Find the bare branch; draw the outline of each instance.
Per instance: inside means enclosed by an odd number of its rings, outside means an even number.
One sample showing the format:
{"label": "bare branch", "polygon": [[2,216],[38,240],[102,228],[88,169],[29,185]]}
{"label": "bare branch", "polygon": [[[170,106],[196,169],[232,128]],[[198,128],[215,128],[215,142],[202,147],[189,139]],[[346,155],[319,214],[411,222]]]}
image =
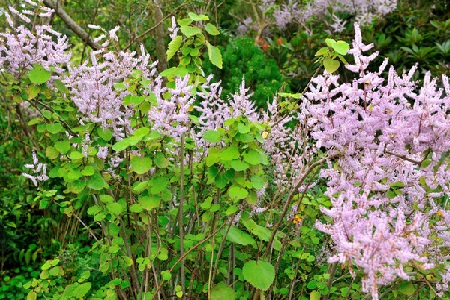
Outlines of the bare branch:
{"label": "bare branch", "polygon": [[88,33],[81,27],[72,19],[58,2],[53,0],[43,0],[43,3],[48,7],[56,11],[56,13],[74,33],[79,37],[88,45],[95,50],[99,50],[101,47],[99,44],[95,43]]}

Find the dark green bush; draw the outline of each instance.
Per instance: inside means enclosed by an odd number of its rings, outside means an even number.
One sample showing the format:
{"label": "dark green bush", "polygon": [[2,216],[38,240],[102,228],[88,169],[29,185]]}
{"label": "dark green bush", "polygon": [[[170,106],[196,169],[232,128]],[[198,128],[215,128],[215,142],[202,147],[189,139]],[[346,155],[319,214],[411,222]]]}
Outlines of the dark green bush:
{"label": "dark green bush", "polygon": [[272,101],[274,94],[279,90],[283,83],[283,78],[275,60],[266,58],[262,49],[258,47],[253,39],[244,37],[240,37],[231,41],[223,51],[223,69],[221,70],[213,66],[209,61],[205,60],[204,67],[205,74],[215,74],[215,81],[222,80],[223,94],[235,93],[238,89],[244,78],[246,87],[250,87],[250,91],[254,93],[252,98],[256,103],[259,108],[267,108],[267,101]]}

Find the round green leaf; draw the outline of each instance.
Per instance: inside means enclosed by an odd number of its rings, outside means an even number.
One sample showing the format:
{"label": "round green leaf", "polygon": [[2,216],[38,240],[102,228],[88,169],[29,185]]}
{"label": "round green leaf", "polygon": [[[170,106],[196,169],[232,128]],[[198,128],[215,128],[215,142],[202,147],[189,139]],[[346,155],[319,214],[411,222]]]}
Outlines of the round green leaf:
{"label": "round green leaf", "polygon": [[245,199],[248,195],[248,191],[240,186],[234,185],[232,186],[231,186],[228,192],[229,192],[229,196],[233,199]]}
{"label": "round green leaf", "polygon": [[112,203],[108,203],[106,206],[106,207],[108,210],[110,212],[114,214],[120,214],[123,210],[122,206],[118,203],[114,202]]}
{"label": "round green leaf", "polygon": [[29,72],[29,78],[32,83],[37,84],[41,84],[46,82],[50,79],[51,75],[50,73],[41,66],[37,66]]}
{"label": "round green leaf", "polygon": [[95,172],[95,170],[93,166],[87,166],[83,169],[82,174],[84,176],[90,176],[94,174]]}
{"label": "round green leaf", "polygon": [[88,183],[88,187],[94,190],[99,190],[103,189],[106,185],[106,184],[101,174],[99,173],[94,173],[92,177],[89,179]]}
{"label": "round green leaf", "polygon": [[257,175],[253,175],[251,178],[251,182],[254,189],[259,190],[263,188],[266,182],[264,179]]}
{"label": "round green leaf", "polygon": [[49,146],[46,149],[46,157],[50,159],[55,159],[59,156],[59,152],[55,147]]}
{"label": "round green leaf", "polygon": [[141,174],[145,173],[149,171],[152,165],[152,163],[151,159],[147,157],[142,157],[136,156],[131,159],[131,170],[139,174]]}
{"label": "round green leaf", "polygon": [[237,171],[243,171],[249,168],[249,165],[245,162],[238,160],[233,160],[230,165],[231,165],[232,169],[233,168]]}
{"label": "round green leaf", "polygon": [[69,151],[71,146],[69,141],[59,141],[55,143],[55,147],[60,153],[65,154]]}
{"label": "round green leaf", "polygon": [[214,300],[234,300],[236,297],[235,291],[230,287],[229,287],[224,283],[222,282],[218,284],[214,286],[214,287],[211,291],[211,299]]}
{"label": "round green leaf", "polygon": [[243,157],[244,157],[244,161],[252,165],[257,165],[261,163],[260,153],[258,151],[254,150],[250,150],[244,154]]}
{"label": "round green leaf", "polygon": [[142,208],[145,209],[150,210],[154,208],[158,208],[160,204],[160,197],[158,196],[141,196],[138,201]]}
{"label": "round green leaf", "polygon": [[155,157],[154,161],[155,163],[158,168],[167,168],[169,164],[169,162],[166,158],[164,154],[160,152],[158,152]]}
{"label": "round green leaf", "polygon": [[323,64],[327,72],[331,74],[332,73],[336,71],[339,67],[340,66],[340,62],[337,60],[332,59],[330,58],[326,58],[323,60]]}
{"label": "round green leaf", "polygon": [[312,291],[310,294],[310,300],[320,300],[321,296],[321,293],[317,291]]}
{"label": "round green leaf", "polygon": [[252,260],[244,264],[244,266],[242,270],[242,274],[245,280],[258,289],[265,291],[269,289],[274,280],[275,276],[275,271],[273,266],[268,262],[260,261],[256,261]]}
{"label": "round green leaf", "polygon": [[236,159],[238,159],[240,156],[239,150],[237,146],[230,146],[221,152],[219,156],[220,159],[226,161],[230,161]]}
{"label": "round green leaf", "polygon": [[53,134],[60,132],[64,130],[61,124],[59,123],[49,123],[51,124],[47,124],[46,127],[49,132]]}
{"label": "round green leaf", "polygon": [[130,206],[130,211],[134,213],[139,213],[143,211],[143,209],[141,205],[137,203],[138,204],[134,204]]}
{"label": "round green leaf", "polygon": [[221,140],[221,134],[215,130],[207,130],[203,135],[203,139],[208,142],[215,143],[220,142]]}
{"label": "round green leaf", "polygon": [[338,41],[332,46],[333,48],[333,49],[341,55],[346,55],[348,50],[349,50],[349,44],[343,41]]}

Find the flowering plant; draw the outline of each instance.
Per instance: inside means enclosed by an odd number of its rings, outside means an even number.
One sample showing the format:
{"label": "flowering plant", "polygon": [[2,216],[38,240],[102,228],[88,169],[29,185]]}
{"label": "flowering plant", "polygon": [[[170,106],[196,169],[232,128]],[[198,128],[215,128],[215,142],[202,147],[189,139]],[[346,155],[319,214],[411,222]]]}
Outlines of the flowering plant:
{"label": "flowering plant", "polygon": [[[348,52],[355,62],[345,67],[356,75],[350,83],[339,83],[338,76],[327,72],[312,79],[308,89],[288,106],[280,106],[276,97],[265,112],[256,111],[244,81],[227,102],[221,97],[221,85],[202,73],[200,52],[206,45],[209,60],[221,67],[222,60],[217,48],[207,41],[200,25],[208,17],[191,13],[189,19],[178,21],[183,37],[179,36],[177,23],[173,22],[168,57],[178,59],[179,66],[159,75],[144,48],[140,54],[109,51],[107,41],[101,50],[92,52],[89,60],[78,66],[70,63],[64,38],[55,33],[55,39],[42,38],[52,45],[31,66],[27,57],[38,52],[42,39],[24,26],[2,36],[0,55],[4,76],[11,84],[5,101],[31,104],[35,111],[26,114],[30,119],[23,129],[35,134],[36,155],[26,168],[39,173],[23,175],[44,188],[55,180],[65,187],[52,200],[62,213],[79,221],[83,232],[92,237],[88,252],[97,259],[95,266],[82,266],[73,278],[64,278],[67,270],[59,258],[50,259],[42,265],[40,276],[26,284],[30,300],[38,297],[110,299],[153,299],[168,297],[248,298],[266,294],[275,297],[291,297],[304,291],[294,286],[300,280],[310,291],[310,298],[340,294],[333,285],[337,262],[353,276],[362,276],[362,290],[378,300],[380,287],[401,280],[425,280],[440,297],[447,290],[450,271],[448,266],[450,214],[447,205],[449,193],[449,131],[450,89],[447,76],[443,76],[442,87],[427,74],[421,87],[410,80],[415,69],[399,77],[392,66],[387,79],[379,77],[387,66],[386,60],[375,73],[367,69],[378,53],[364,55],[373,46],[363,44],[358,23],[352,48]],[[329,39],[325,54],[343,60],[347,50],[345,43]],[[330,249],[328,270],[321,269],[320,250],[325,253]],[[215,27],[205,25],[207,33],[216,34]],[[104,282],[99,285],[93,279],[103,275]],[[116,39],[116,28],[105,38]],[[331,246],[326,246],[326,233],[332,238]],[[38,162],[38,156],[47,160],[48,166]],[[432,272],[436,277],[432,281],[426,276]],[[61,58],[47,61],[45,56]]]}

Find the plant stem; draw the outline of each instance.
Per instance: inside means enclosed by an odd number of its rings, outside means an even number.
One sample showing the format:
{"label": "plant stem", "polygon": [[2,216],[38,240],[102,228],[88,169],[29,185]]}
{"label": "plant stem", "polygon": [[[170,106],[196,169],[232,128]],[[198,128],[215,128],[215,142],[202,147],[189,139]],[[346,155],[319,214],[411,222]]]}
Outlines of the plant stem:
{"label": "plant stem", "polygon": [[[184,141],[185,137],[183,132],[181,135],[180,148],[180,193],[178,215],[179,230],[180,240],[180,256],[183,257],[184,255],[184,236],[183,217],[184,211],[183,213],[184,193]],[[181,262],[180,270],[180,274],[181,278],[180,278],[183,295],[185,295],[185,271],[184,258]]]}

